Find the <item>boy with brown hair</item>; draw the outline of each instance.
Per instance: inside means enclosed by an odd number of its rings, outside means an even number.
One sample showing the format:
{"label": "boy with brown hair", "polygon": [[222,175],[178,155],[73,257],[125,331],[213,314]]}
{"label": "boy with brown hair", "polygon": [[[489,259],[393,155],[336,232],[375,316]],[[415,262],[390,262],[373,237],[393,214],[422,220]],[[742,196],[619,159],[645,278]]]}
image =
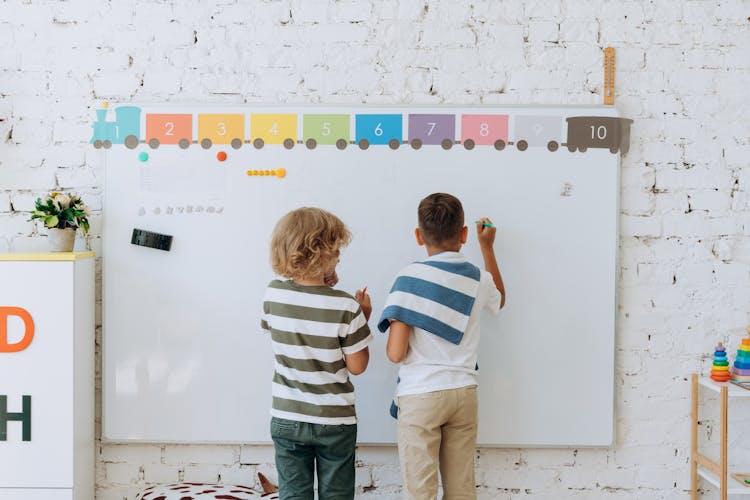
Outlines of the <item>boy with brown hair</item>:
{"label": "boy with brown hair", "polygon": [[333,289],[338,280],[335,270],[341,248],[349,243],[351,236],[343,221],[323,209],[306,207],[292,211],[279,220],[274,230],[271,243],[271,262],[274,273],[290,279],[270,281],[264,298],[261,328],[271,334],[275,370],[272,387],[271,434],[274,444],[280,499],[295,498],[313,499],[314,472],[318,476],[318,498],[342,500],[354,498],[356,425],[354,388],[348,376],[364,373],[369,361],[368,345],[372,338],[367,322],[371,312],[370,296],[358,290],[354,297],[345,292]]}
{"label": "boy with brown hair", "polygon": [[476,225],[477,235],[486,271],[482,271],[471,263],[459,252],[468,235],[461,202],[451,194],[435,193],[423,198],[418,207],[418,227],[415,231],[417,243],[425,246],[428,256],[427,260],[409,265],[398,274],[388,297],[378,328],[383,332],[390,328],[386,352],[390,360],[401,365],[392,414],[398,418],[398,446],[404,485],[404,498],[434,500],[437,496],[439,467],[445,499],[476,498],[474,471],[478,411],[476,367],[480,332],[480,312],[485,308],[496,314],[505,303],[505,290],[494,252],[495,227],[488,218],[481,218]]}

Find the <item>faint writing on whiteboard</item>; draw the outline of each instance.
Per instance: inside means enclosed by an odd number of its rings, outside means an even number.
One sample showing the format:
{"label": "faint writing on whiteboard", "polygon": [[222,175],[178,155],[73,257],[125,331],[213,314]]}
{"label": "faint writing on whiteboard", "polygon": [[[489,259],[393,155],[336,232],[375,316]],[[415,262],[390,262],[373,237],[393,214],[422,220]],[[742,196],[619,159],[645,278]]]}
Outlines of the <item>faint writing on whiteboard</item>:
{"label": "faint writing on whiteboard", "polygon": [[[140,170],[139,189],[140,204],[146,213],[157,215],[163,214],[170,215],[180,213],[220,213],[219,209],[223,209],[225,202],[227,187],[226,171],[212,166],[198,165],[171,164]],[[182,211],[177,209],[182,206]]]}
{"label": "faint writing on whiteboard", "polygon": [[154,206],[148,207],[142,206],[137,209],[137,216],[154,215],[180,215],[203,214],[203,213],[215,215],[222,214],[224,210],[224,206],[185,205],[187,206]]}

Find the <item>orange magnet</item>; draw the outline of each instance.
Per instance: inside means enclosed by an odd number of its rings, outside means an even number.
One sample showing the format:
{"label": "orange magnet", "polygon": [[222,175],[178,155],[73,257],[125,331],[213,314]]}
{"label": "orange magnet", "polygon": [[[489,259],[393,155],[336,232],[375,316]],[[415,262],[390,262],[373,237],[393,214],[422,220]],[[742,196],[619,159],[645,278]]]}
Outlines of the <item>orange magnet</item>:
{"label": "orange magnet", "polygon": [[222,162],[226,160],[227,159],[227,155],[226,152],[222,151],[221,151],[217,153],[217,160]]}

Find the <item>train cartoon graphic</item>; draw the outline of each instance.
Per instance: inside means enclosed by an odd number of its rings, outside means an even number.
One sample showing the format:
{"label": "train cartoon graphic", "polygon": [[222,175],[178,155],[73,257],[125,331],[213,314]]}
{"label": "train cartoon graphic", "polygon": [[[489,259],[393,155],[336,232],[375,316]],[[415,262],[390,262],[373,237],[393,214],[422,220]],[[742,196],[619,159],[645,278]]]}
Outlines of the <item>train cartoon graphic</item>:
{"label": "train cartoon graphic", "polygon": [[448,150],[459,144],[468,151],[478,147],[492,147],[500,152],[510,145],[523,152],[529,148],[545,148],[552,153],[565,146],[570,152],[585,151],[590,148],[608,149],[612,153],[628,154],[631,119],[608,116],[571,116],[450,113],[267,113],[143,113],[138,106],[120,106],[114,109],[115,121],[107,121],[108,109],[97,109],[91,142],[95,148],[109,148],[114,144],[123,144],[131,150],[144,143],[154,150],[163,145],[176,145],[184,150],[197,143],[205,150],[217,145],[228,145],[237,150],[247,144],[257,149],[270,145],[280,145],[289,150],[301,143],[309,149],[330,145],[342,150],[353,144],[364,150],[372,146],[388,146],[393,151],[406,144],[417,150],[424,146],[438,146]]}

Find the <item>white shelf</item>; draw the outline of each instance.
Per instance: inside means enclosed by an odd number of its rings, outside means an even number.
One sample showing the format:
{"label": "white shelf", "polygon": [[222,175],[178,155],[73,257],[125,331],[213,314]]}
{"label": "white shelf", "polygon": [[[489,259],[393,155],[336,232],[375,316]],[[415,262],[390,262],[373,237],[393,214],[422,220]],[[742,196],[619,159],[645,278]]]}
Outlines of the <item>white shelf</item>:
{"label": "white shelf", "polygon": [[[750,496],[750,487],[746,487],[738,483],[737,480],[732,477],[730,471],[727,483],[728,484],[727,491],[728,495],[739,495]],[[718,489],[720,486],[720,482],[718,476],[707,470],[699,466],[698,469],[698,475],[704,479],[709,483]]]}
{"label": "white shelf", "polygon": [[704,387],[714,392],[719,393],[721,388],[725,386],[728,387],[728,398],[750,398],[750,391],[739,387],[729,382],[716,382],[708,377],[699,377],[699,384]]}

